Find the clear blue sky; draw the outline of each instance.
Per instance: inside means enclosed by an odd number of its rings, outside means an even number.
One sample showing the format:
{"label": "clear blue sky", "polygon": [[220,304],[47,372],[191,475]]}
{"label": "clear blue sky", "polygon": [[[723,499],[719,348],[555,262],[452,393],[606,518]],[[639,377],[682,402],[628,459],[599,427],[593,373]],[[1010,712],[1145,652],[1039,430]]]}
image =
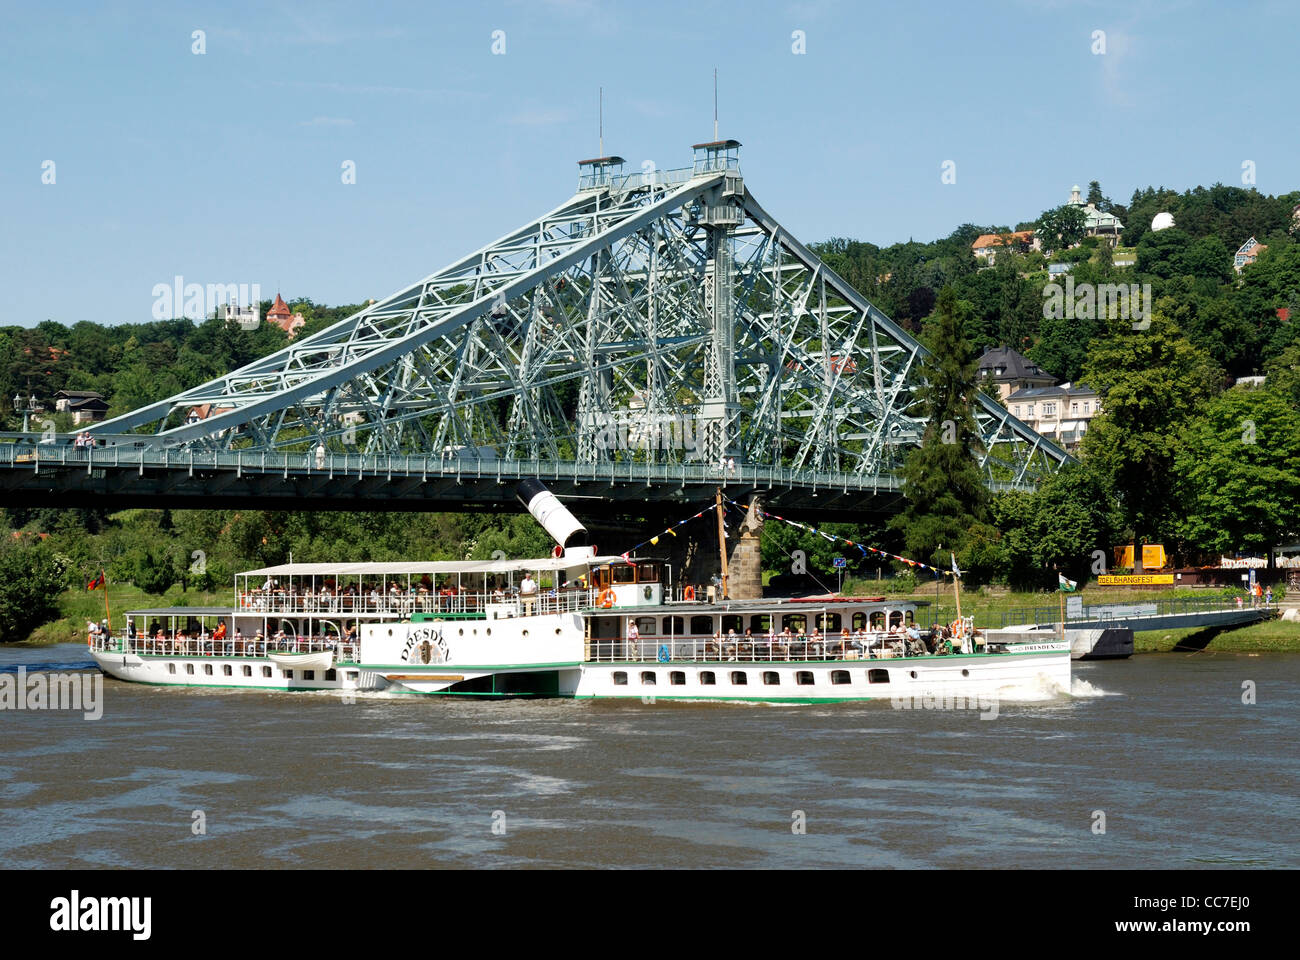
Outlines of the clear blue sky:
{"label": "clear blue sky", "polygon": [[[0,275],[3,324],[148,321],[156,283],[261,283],[262,292],[337,304],[384,296],[562,202],[576,186],[576,161],[596,154],[596,87],[605,87],[605,151],[666,168],[686,165],[691,143],[712,138],[712,69],[720,70],[720,135],[739,139],[746,183],[768,210],[805,242],[841,235],[884,244],[945,235],[962,222],[1015,224],[1065,200],[1070,186],[1098,178],[1107,194],[1125,203],[1136,186],[1240,183],[1243,160],[1255,161],[1259,189],[1273,194],[1300,188],[1300,131],[1295,108],[1300,6],[1290,0],[1236,4],[1069,0],[933,3],[599,2],[595,0],[465,3],[62,3],[40,6],[7,0],[0,6]],[[192,54],[192,31],[205,30],[206,54]],[[341,164],[355,162],[357,183],[341,184]],[[956,163],[956,184],[941,183],[941,164]],[[491,53],[495,30],[505,31],[505,55]],[[1106,31],[1106,54],[1092,53],[1096,29]],[[55,161],[55,184],[40,182],[46,160]],[[795,30],[804,32],[806,54],[792,53]]]}

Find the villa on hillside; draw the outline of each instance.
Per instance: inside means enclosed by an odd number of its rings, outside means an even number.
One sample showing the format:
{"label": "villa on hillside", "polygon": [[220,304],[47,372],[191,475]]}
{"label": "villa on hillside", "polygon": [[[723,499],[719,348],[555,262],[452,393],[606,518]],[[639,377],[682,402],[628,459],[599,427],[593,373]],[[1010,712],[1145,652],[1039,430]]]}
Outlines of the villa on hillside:
{"label": "villa on hillside", "polygon": [[1018,390],[1005,399],[1005,403],[1012,414],[1023,421],[1035,431],[1060,445],[1071,452],[1077,449],[1091,419],[1101,412],[1100,397],[1096,391],[1085,385],[1066,382],[1059,385]]}
{"label": "villa on hillside", "polygon": [[1091,203],[1086,202],[1082,199],[1080,186],[1074,185],[1067,205],[1081,209],[1085,216],[1085,236],[1094,236],[1106,239],[1112,247],[1116,246],[1124,225],[1113,214],[1101,212]]}
{"label": "villa on hillside", "polygon": [[1239,248],[1234,257],[1234,270],[1239,274],[1247,264],[1254,263],[1260,253],[1267,249],[1267,245],[1261,244],[1252,236]]}
{"label": "villa on hillside", "polygon": [[1005,403],[1012,394],[1023,389],[1049,386],[1056,383],[1057,378],[1009,347],[987,348],[979,358],[977,376],[982,379],[990,379],[997,385],[999,399]]}
{"label": "villa on hillside", "polygon": [[105,419],[109,406],[102,394],[92,391],[59,390],[55,395],[55,411],[72,413],[74,425],[98,422]]}
{"label": "villa on hillside", "polygon": [[266,322],[276,324],[288,335],[289,339],[293,339],[306,322],[302,314],[292,312],[278,291],[275,300],[266,317]]}
{"label": "villa on hillside", "polygon": [[1022,253],[1031,250],[1041,250],[1041,243],[1032,229],[999,234],[982,234],[972,244],[972,253],[986,265],[992,264],[997,252],[1005,248],[1015,249]]}

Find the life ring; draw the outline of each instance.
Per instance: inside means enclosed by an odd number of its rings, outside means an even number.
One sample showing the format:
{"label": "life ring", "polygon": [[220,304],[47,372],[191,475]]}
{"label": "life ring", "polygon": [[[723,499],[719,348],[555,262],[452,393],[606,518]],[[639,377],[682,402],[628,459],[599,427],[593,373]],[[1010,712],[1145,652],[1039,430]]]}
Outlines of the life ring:
{"label": "life ring", "polygon": [[959,619],[952,622],[949,626],[949,628],[953,635],[959,637],[963,635],[963,629],[964,625],[961,619]]}
{"label": "life ring", "polygon": [[614,606],[615,598],[614,592],[610,588],[606,588],[599,596],[599,605],[603,608],[610,608]]}
{"label": "life ring", "polygon": [[664,644],[658,647],[657,658],[658,662],[663,663],[668,663],[671,659],[671,654],[668,645]]}
{"label": "life ring", "polygon": [[684,593],[684,601],[694,601],[696,596],[694,586],[686,586]]}

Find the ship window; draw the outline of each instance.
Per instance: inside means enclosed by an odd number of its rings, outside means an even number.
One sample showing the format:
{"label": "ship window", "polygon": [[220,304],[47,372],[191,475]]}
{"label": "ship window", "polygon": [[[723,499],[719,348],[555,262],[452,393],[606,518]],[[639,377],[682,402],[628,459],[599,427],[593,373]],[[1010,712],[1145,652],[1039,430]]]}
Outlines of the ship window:
{"label": "ship window", "polygon": [[185,670],[186,674],[191,675],[194,673],[194,668],[193,664],[186,663]]}
{"label": "ship window", "polygon": [[901,627],[902,623],[902,611],[892,611],[889,615],[889,622],[890,628]]}
{"label": "ship window", "polygon": [[642,671],[640,675],[641,685],[657,685],[657,675],[655,671]]}
{"label": "ship window", "polygon": [[314,680],[314,670],[304,670],[303,675],[303,680]]}
{"label": "ship window", "polygon": [[905,622],[909,625],[913,624],[914,620],[914,611],[910,609],[904,612]]}
{"label": "ship window", "polygon": [[167,665],[169,674],[176,674],[176,666],[174,663],[170,663]]}
{"label": "ship window", "polygon": [[763,671],[763,681],[764,685],[780,685],[780,678],[777,671]]}
{"label": "ship window", "polygon": [[667,635],[680,635],[684,633],[684,617],[673,616],[671,617],[665,617],[663,621],[663,633]]}
{"label": "ship window", "polygon": [[797,632],[802,629],[806,629],[806,616],[802,614],[787,614],[782,617],[782,629],[788,628],[793,632]]}
{"label": "ship window", "polygon": [[684,671],[670,671],[670,685],[685,685],[685,675]]}
{"label": "ship window", "polygon": [[868,671],[868,683],[889,683],[889,671],[885,669],[872,669]]}
{"label": "ship window", "polygon": [[814,685],[814,674],[810,671],[798,671],[796,675],[796,683],[799,685]]}
{"label": "ship window", "polygon": [[883,611],[873,611],[870,615],[870,630],[883,630],[885,625],[885,616]]}
{"label": "ship window", "polygon": [[716,676],[714,672],[708,670],[699,672],[699,683],[702,685],[716,685]]}
{"label": "ship window", "polygon": [[657,624],[657,619],[653,617],[640,617],[635,620],[638,631],[642,636],[650,635],[654,635]]}
{"label": "ship window", "polygon": [[242,675],[245,677],[252,677],[252,668],[248,665],[244,665],[242,668]]}
{"label": "ship window", "polygon": [[708,635],[713,633],[713,618],[709,616],[693,616],[690,623],[692,635]]}
{"label": "ship window", "polygon": [[723,635],[732,630],[738,633],[743,633],[744,629],[743,622],[743,617],[738,615],[724,615],[721,619],[721,628]]}
{"label": "ship window", "polygon": [[265,678],[270,678],[272,675],[272,671],[271,667],[267,666],[262,666],[262,676]]}
{"label": "ship window", "polygon": [[866,625],[866,613],[859,611],[852,614],[851,623],[851,629],[856,632],[857,630],[864,629]]}
{"label": "ship window", "polygon": [[841,615],[836,613],[824,613],[820,619],[820,625],[823,632],[833,631],[837,631],[841,629]]}
{"label": "ship window", "polygon": [[750,625],[755,634],[762,633],[766,633],[770,630],[772,621],[770,613],[751,616]]}
{"label": "ship window", "polygon": [[615,671],[613,674],[613,683],[616,685],[627,685],[628,679],[626,671]]}
{"label": "ship window", "polygon": [[345,677],[349,680],[355,680],[359,679],[359,671],[350,670],[346,672]]}
{"label": "ship window", "polygon": [[850,679],[849,672],[845,670],[836,670],[831,672],[831,684],[846,684],[850,683]]}
{"label": "ship window", "polygon": [[204,674],[210,677],[213,673],[213,669],[211,664],[204,664]]}
{"label": "ship window", "polygon": [[743,671],[732,671],[730,675],[730,680],[733,685],[747,685],[747,674]]}
{"label": "ship window", "polygon": [[614,584],[625,584],[635,582],[635,566],[626,564],[621,564],[612,568],[613,580]]}
{"label": "ship window", "polygon": [[223,676],[232,676],[232,666],[228,664],[223,665]]}
{"label": "ship window", "polygon": [[657,566],[653,564],[641,564],[638,568],[638,581],[644,583],[657,583],[659,579]]}
{"label": "ship window", "polygon": [[333,682],[337,679],[337,675],[335,669],[330,669],[325,672],[324,679],[329,682]]}

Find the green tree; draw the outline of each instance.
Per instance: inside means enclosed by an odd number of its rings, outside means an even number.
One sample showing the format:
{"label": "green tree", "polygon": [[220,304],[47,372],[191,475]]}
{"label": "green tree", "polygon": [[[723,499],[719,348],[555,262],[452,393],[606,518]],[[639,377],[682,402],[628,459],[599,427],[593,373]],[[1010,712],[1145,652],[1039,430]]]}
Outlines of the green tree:
{"label": "green tree", "polygon": [[1140,569],[1140,544],[1171,529],[1171,519],[1177,513],[1175,462],[1183,441],[1181,437],[1202,403],[1215,393],[1221,381],[1221,372],[1204,352],[1188,341],[1172,320],[1158,310],[1151,315],[1149,329],[1135,331],[1130,320],[1110,319],[1106,335],[1094,342],[1082,373],[1084,381],[1100,393],[1104,412],[1092,421],[1081,446],[1107,487],[1115,492],[1124,522],[1133,536]]}
{"label": "green tree", "polygon": [[7,535],[0,545],[0,642],[24,641],[33,629],[57,615],[57,600],[64,587],[64,563],[48,545],[31,542],[25,538],[15,541]]}
{"label": "green tree", "polygon": [[1086,232],[1086,215],[1082,209],[1076,206],[1067,204],[1043,212],[1037,222],[1037,232],[1043,247],[1054,251],[1064,249],[1082,241]]}
{"label": "green tree", "polygon": [[920,368],[924,384],[916,395],[927,424],[919,447],[908,454],[902,472],[906,502],[901,513],[891,521],[890,527],[901,534],[908,557],[947,568],[947,551],[955,550],[963,556],[963,570],[975,560],[986,567],[988,540],[996,540],[996,532],[987,525],[989,495],[977,457],[983,451],[972,410],[977,394],[977,358],[963,332],[964,316],[953,287],[945,287],[939,295],[932,336],[931,353]]}
{"label": "green tree", "polygon": [[1208,551],[1246,550],[1265,551],[1300,532],[1300,518],[1295,509],[1300,500],[1300,412],[1276,389],[1251,389],[1239,387],[1226,391],[1206,404],[1175,460],[1181,491],[1182,517],[1179,527],[1180,537]]}

